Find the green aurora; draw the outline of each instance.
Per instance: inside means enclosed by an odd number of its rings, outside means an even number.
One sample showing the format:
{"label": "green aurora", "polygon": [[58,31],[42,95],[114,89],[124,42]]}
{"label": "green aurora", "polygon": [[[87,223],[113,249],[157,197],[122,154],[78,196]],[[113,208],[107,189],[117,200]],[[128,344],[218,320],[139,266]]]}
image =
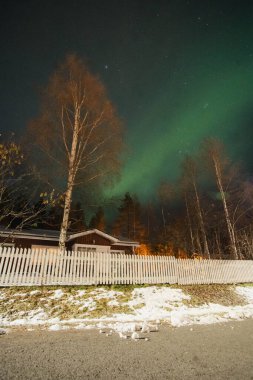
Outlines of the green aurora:
{"label": "green aurora", "polygon": [[38,113],[40,99],[36,96],[36,89],[47,82],[48,78],[67,53],[74,52],[86,61],[91,71],[97,74],[106,86],[109,95],[125,125],[126,152],[120,180],[114,188],[106,191],[107,196],[121,196],[128,191],[135,193],[141,198],[149,198],[155,195],[160,182],[164,180],[175,181],[180,173],[180,163],[185,154],[197,151],[203,138],[211,136],[220,138],[224,143],[231,158],[241,161],[249,174],[253,176],[253,162],[252,158],[253,140],[253,0],[234,1],[222,0],[114,0],[108,2],[81,0],[75,0],[73,4],[66,0],[62,0],[60,8],[57,1],[30,2],[14,0],[5,4],[0,15],[2,32],[0,36],[2,49],[0,99],[1,108],[2,132],[15,132],[22,135],[29,120]]}
{"label": "green aurora", "polygon": [[219,51],[206,49],[205,56],[199,57],[196,53],[188,60],[192,62],[191,68],[184,68],[186,78],[192,78],[190,82],[183,83],[183,90],[177,82],[165,83],[158,97],[142,119],[136,122],[130,133],[129,144],[132,148],[123,171],[121,179],[110,194],[117,196],[129,191],[140,195],[145,198],[154,195],[159,182],[165,180],[173,181],[177,179],[180,172],[180,163],[184,155],[193,153],[197,151],[202,140],[207,137],[217,137],[223,141],[231,158],[247,162],[247,169],[253,169],[250,160],[250,151],[253,147],[253,113],[252,109],[253,99],[253,55],[241,53],[241,46],[237,46],[237,51],[233,51],[233,57],[239,57],[235,60],[227,54],[226,41]]}

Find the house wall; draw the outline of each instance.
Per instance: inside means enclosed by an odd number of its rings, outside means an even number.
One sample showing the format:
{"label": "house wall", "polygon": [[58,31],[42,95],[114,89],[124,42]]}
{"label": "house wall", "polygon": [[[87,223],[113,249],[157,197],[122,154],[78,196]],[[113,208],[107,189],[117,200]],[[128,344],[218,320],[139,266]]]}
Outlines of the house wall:
{"label": "house wall", "polygon": [[3,243],[13,243],[15,244],[15,248],[30,248],[33,246],[31,245],[55,246],[57,247],[58,246],[58,242],[56,241],[47,240],[33,239],[25,238],[11,237],[5,238],[7,237],[1,237],[0,235],[0,244]]}
{"label": "house wall", "polygon": [[78,238],[72,239],[69,243],[68,241],[68,245],[67,249],[72,250],[72,246],[75,244],[82,244],[95,245],[110,246],[112,250],[123,250],[128,254],[132,254],[132,247],[126,246],[117,245],[112,245],[110,240],[103,237],[95,233],[91,234],[77,237]]}
{"label": "house wall", "polygon": [[133,248],[128,246],[112,245],[111,248],[111,250],[116,250],[114,251],[120,250],[124,250],[126,254],[133,254]]}
{"label": "house wall", "polygon": [[110,240],[103,237],[94,233],[91,234],[82,236],[80,236],[71,240],[68,244],[72,245],[71,246],[75,244],[81,244],[98,245],[109,246],[111,245]]}
{"label": "house wall", "polygon": [[[132,247],[127,246],[115,245],[111,245],[111,242],[112,241],[94,233],[93,234],[82,236],[76,237],[78,238],[73,239],[69,242],[67,242],[66,246],[67,250],[73,250],[74,244],[84,244],[98,246],[96,245],[106,246],[110,246],[111,250],[115,251],[119,250],[120,251],[124,250],[128,254],[133,254]],[[14,248],[32,248],[33,245],[54,247],[58,247],[58,241],[45,240],[39,239],[20,238],[13,236],[8,238],[0,236],[0,243],[14,243]]]}

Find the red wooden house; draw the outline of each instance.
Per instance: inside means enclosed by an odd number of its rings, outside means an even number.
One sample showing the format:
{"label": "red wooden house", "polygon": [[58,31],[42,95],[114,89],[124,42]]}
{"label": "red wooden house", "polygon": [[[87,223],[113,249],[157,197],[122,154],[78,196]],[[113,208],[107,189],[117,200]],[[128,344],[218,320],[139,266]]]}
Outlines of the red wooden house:
{"label": "red wooden house", "polygon": [[[89,251],[96,252],[135,254],[135,248],[139,246],[138,242],[128,240],[114,237],[96,229],[91,230],[84,231],[77,233],[68,233],[67,237],[66,246],[67,250],[72,251]],[[0,246],[20,248],[30,248],[34,249],[45,248],[51,250],[57,249],[59,242],[59,231],[34,229],[18,231],[19,230],[0,229]]]}

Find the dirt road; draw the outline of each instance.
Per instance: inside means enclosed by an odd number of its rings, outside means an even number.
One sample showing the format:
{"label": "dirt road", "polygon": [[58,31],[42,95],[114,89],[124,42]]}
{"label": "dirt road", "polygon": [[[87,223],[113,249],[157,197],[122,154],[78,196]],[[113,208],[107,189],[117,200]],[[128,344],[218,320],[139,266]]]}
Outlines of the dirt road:
{"label": "dirt road", "polygon": [[50,332],[46,331],[28,332],[14,332],[0,337],[0,379],[6,380],[13,379],[52,379],[56,380],[77,379],[152,379],[156,380],[165,379],[228,379],[253,380],[253,319],[240,322],[229,323],[218,325],[183,327],[174,329],[170,327],[162,327],[159,332],[150,333],[150,341],[141,340],[137,341],[120,339],[116,333],[108,337],[95,331],[66,331]]}

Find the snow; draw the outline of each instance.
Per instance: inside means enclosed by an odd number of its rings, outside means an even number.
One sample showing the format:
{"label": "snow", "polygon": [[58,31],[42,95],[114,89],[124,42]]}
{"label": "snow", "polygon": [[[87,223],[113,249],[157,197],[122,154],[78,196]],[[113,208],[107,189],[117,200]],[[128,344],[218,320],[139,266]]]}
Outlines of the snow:
{"label": "snow", "polygon": [[97,299],[105,298],[109,298],[111,299],[116,298],[114,297],[122,294],[122,293],[118,291],[110,290],[109,291],[105,289],[101,288],[99,288],[98,291],[99,294],[98,295],[96,291],[92,292],[91,293],[91,294],[95,294]]}
{"label": "snow", "polygon": [[187,300],[190,299],[190,296],[184,294],[181,289],[173,289],[165,287],[159,287],[152,286],[145,288],[138,288],[133,291],[133,299],[126,304],[133,307],[144,304],[144,306],[140,308],[135,309],[136,318],[139,320],[150,320],[163,319],[168,317],[172,308],[176,306],[183,305],[183,300]]}
{"label": "snow", "polygon": [[86,309],[86,308],[90,311],[95,310],[96,308],[96,303],[93,298],[89,297],[91,298],[85,299],[87,300],[81,301],[75,300],[73,303],[77,305],[80,305],[79,309],[82,310]]}
{"label": "snow", "polygon": [[109,307],[110,306],[119,306],[119,302],[116,300],[112,300],[107,303]]}
{"label": "snow", "polygon": [[17,293],[12,296],[16,297],[25,297],[29,294],[27,293]]}
{"label": "snow", "polygon": [[30,295],[34,295],[41,294],[41,291],[37,290],[33,290],[35,291],[32,291],[31,290]]}
{"label": "snow", "polygon": [[121,332],[118,333],[118,334],[120,338],[127,339],[127,335],[125,335]]}
{"label": "snow", "polygon": [[6,296],[5,293],[0,291],[0,301],[4,299],[5,299]]}
{"label": "snow", "polygon": [[55,290],[53,295],[50,297],[48,298],[53,299],[58,299],[62,298],[62,297],[64,294],[62,290],[60,289],[56,289],[58,290]]}
{"label": "snow", "polygon": [[[138,288],[134,289],[128,302],[120,303],[118,297],[122,296],[122,292],[107,289],[100,287],[89,293],[84,290],[80,290],[75,293],[68,295],[61,289],[49,292],[46,299],[52,299],[56,300],[56,308],[60,307],[61,303],[69,305],[78,305],[80,310],[84,310],[85,317],[79,318],[71,318],[62,320],[58,317],[50,317],[48,313],[41,307],[31,310],[27,312],[21,311],[10,318],[0,314],[0,327],[25,326],[30,329],[33,326],[44,326],[52,331],[56,331],[69,328],[82,329],[91,329],[95,328],[102,331],[105,336],[110,336],[113,332],[117,333],[120,338],[137,340],[141,338],[149,340],[146,335],[158,332],[158,324],[165,322],[175,327],[198,324],[208,324],[225,322],[229,320],[240,320],[253,317],[253,286],[237,286],[234,291],[246,299],[246,304],[242,306],[225,306],[211,303],[196,307],[191,307],[185,304],[183,300],[189,300],[190,296],[183,293],[182,289],[177,289],[161,286],[150,286],[148,287]],[[119,306],[129,306],[131,313],[126,314],[120,313],[108,316],[104,314],[98,318],[93,318],[89,317],[89,312],[96,309],[96,300],[106,299],[108,307]],[[10,304],[21,298],[22,304],[25,298],[42,292],[35,290],[28,293],[16,293],[8,301]],[[0,293],[0,300],[6,301],[6,295],[3,290]],[[45,301],[45,292],[41,298]]]}
{"label": "snow", "polygon": [[67,326],[63,326],[59,324],[54,324],[52,325],[47,329],[51,331],[56,331],[69,329],[69,327]]}
{"label": "snow", "polygon": [[245,299],[249,302],[253,302],[253,286],[249,287],[251,286],[245,287],[239,286],[237,287],[236,288],[236,292],[240,295],[244,297],[245,297]]}
{"label": "snow", "polygon": [[86,291],[84,290],[78,290],[77,293],[77,297],[83,297],[86,293]]}

